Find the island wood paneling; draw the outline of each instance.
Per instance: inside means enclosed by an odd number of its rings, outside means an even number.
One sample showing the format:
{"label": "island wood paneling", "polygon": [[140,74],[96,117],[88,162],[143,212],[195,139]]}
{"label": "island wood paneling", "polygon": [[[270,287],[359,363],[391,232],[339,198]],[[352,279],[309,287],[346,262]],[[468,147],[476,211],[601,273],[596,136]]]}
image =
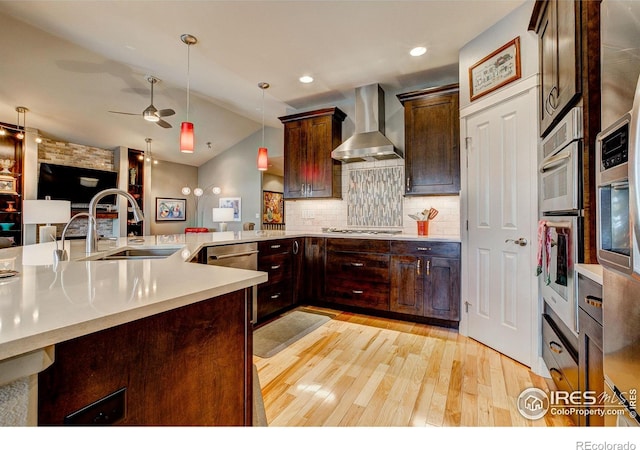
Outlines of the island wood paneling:
{"label": "island wood paneling", "polygon": [[241,290],[74,339],[56,345],[54,364],[39,375],[39,425],[62,424],[67,415],[126,386],[126,416],[118,425],[250,425],[252,420],[251,365],[252,343],[245,290]]}

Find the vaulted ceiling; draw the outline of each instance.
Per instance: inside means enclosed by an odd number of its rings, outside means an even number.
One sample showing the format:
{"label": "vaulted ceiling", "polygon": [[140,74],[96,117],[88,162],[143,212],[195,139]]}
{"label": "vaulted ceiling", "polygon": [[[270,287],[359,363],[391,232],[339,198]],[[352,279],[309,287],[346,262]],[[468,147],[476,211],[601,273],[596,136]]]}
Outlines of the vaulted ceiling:
{"label": "vaulted ceiling", "polygon": [[[458,51],[464,45],[524,2],[519,0],[325,1],[0,1],[0,122],[17,123],[16,106],[27,106],[26,125],[40,130],[41,134],[81,144],[109,148],[120,146],[145,149],[145,138],[152,138],[153,152],[159,159],[198,166],[259,130],[262,122],[262,92],[257,85],[264,80],[272,85],[265,93],[265,124],[280,128],[277,117],[313,105],[352,98],[354,88],[375,82],[392,89],[430,85],[424,75],[440,69],[457,72]],[[149,74],[160,79],[154,89],[154,106],[159,109],[171,108],[177,113],[165,119],[173,128],[164,129],[139,117],[109,113],[113,110],[140,114],[150,103]],[[193,156],[178,153],[179,124],[186,119],[187,80],[190,87],[189,119],[195,124],[197,144]],[[179,37],[188,32],[200,41],[189,49]],[[414,58],[407,53],[415,46],[427,46],[427,54]],[[297,78],[310,74],[316,81],[302,85]]]}

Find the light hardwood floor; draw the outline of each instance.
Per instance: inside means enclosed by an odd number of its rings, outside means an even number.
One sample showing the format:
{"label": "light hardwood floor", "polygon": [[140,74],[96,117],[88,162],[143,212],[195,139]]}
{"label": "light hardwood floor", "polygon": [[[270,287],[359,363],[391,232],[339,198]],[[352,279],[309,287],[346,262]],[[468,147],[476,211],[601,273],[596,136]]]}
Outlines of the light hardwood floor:
{"label": "light hardwood floor", "polygon": [[268,422],[272,426],[570,426],[568,418],[546,415],[543,419],[532,421],[524,419],[516,409],[516,399],[523,389],[534,386],[547,390],[554,387],[551,381],[538,376],[526,367],[471,339],[459,335],[456,331],[439,327],[316,308],[336,314],[334,318],[271,358],[253,357],[258,370]]}

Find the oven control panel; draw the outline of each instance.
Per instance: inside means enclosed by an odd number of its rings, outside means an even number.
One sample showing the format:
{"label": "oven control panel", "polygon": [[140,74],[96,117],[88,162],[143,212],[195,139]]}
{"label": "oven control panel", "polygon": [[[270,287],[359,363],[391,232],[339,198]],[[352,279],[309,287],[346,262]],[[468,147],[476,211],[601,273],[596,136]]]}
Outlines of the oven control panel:
{"label": "oven control panel", "polygon": [[616,126],[600,136],[600,146],[601,170],[604,171],[628,162],[629,128],[629,122],[625,120],[621,123],[616,124]]}

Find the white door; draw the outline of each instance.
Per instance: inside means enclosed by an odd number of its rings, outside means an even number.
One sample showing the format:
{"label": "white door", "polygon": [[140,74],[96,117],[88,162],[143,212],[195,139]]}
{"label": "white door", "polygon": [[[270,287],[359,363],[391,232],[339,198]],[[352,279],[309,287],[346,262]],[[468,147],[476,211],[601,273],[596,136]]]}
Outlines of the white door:
{"label": "white door", "polygon": [[536,89],[535,88],[463,118],[462,125],[467,151],[467,208],[468,230],[466,259],[467,281],[466,295],[463,299],[463,309],[467,314],[467,332],[469,336],[530,367],[534,353],[532,330],[537,322],[537,317],[533,317],[537,300],[535,264],[537,209],[536,153],[537,145]]}

